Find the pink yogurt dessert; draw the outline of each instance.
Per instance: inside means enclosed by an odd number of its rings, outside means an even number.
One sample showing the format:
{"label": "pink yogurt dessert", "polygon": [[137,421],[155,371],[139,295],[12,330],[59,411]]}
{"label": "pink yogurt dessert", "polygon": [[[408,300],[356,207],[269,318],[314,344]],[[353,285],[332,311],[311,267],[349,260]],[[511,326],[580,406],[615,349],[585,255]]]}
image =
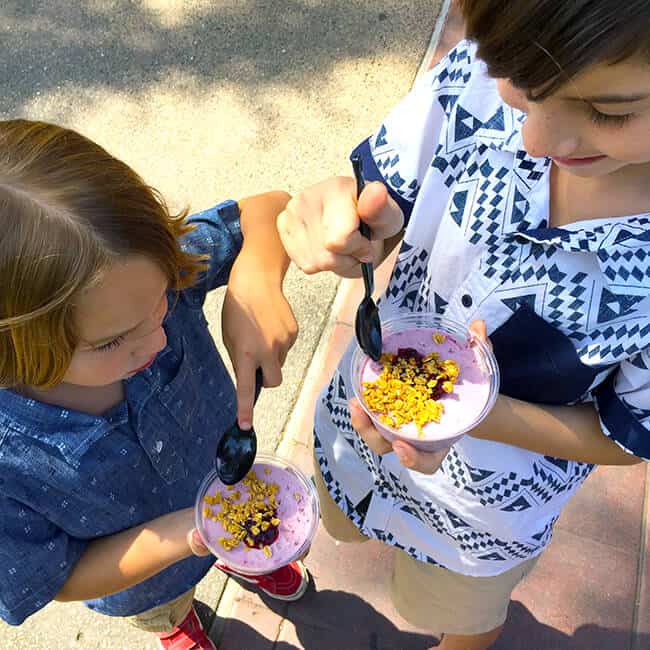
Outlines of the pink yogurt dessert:
{"label": "pink yogurt dessert", "polygon": [[[410,327],[386,336],[383,341],[383,352],[397,354],[402,350],[402,355],[409,348],[415,350],[423,357],[432,352],[438,353],[440,361],[450,359],[458,365],[459,373],[451,393],[447,394],[440,389],[434,399],[442,403],[444,409],[439,422],[430,422],[424,425],[420,435],[414,422],[409,422],[395,429],[379,421],[376,415],[364,405],[379,430],[390,440],[401,438],[421,449],[431,451],[453,444],[466,431],[474,427],[485,416],[487,404],[491,401],[494,383],[481,357],[482,349],[456,336],[442,328]],[[382,373],[383,365],[367,358],[361,364],[360,373],[361,387],[366,382],[374,382]]]}
{"label": "pink yogurt dessert", "polygon": [[[249,533],[248,539],[255,541],[255,547],[251,547],[243,541],[229,551],[220,543],[220,539],[234,537],[224,529],[221,522],[206,516],[206,508],[214,515],[220,512],[222,506],[214,502],[214,496],[220,493],[222,498],[232,498],[238,491],[240,495],[233,503],[243,503],[249,501],[250,490],[245,484],[245,480],[229,488],[222,483],[215,473],[209,475],[200,491],[196,509],[198,527],[207,546],[218,557],[232,568],[241,572],[256,575],[268,573],[301,557],[310,545],[316,530],[319,518],[318,499],[311,482],[294,466],[279,458],[258,453],[257,460],[251,471],[264,483],[270,486],[277,485],[274,520],[280,524],[270,526],[264,531],[259,530],[259,525],[255,530],[257,534]],[[250,532],[252,522],[247,525]]]}

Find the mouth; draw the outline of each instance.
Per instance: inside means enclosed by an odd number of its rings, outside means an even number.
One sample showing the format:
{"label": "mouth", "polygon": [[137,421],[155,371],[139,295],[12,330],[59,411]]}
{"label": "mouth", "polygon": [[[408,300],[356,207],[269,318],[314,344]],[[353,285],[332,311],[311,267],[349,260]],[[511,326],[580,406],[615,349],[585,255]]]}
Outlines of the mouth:
{"label": "mouth", "polygon": [[608,156],[600,155],[596,156],[577,158],[571,158],[553,157],[553,160],[561,165],[571,167],[583,166],[590,165],[605,159]]}
{"label": "mouth", "polygon": [[157,355],[155,353],[145,364],[140,367],[130,371],[129,374],[137,374],[137,373],[142,371],[151,366],[155,359]]}

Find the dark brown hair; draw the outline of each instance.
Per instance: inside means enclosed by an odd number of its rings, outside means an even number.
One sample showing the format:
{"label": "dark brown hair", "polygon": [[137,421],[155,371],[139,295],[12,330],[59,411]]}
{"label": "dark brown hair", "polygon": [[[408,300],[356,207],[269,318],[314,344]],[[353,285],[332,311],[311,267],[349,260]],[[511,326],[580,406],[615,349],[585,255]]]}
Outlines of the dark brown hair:
{"label": "dark brown hair", "polygon": [[130,256],[145,256],[158,264],[168,277],[170,287],[178,289],[191,285],[204,266],[201,257],[183,252],[178,239],[191,228],[185,222],[187,210],[173,216],[157,191],[149,186],[128,166],[85,137],[71,130],[47,123],[13,120],[0,122],[0,386],[9,387],[21,384],[44,388],[60,383],[78,342],[74,319],[76,302],[82,292],[100,280],[104,271],[118,259]]}
{"label": "dark brown hair", "polygon": [[514,86],[527,91],[536,99],[542,99],[551,94],[572,77],[593,65],[603,63],[615,64],[637,55],[650,62],[650,0],[457,0],[465,20],[467,37],[478,43],[478,56],[485,61],[491,76],[509,79]]}

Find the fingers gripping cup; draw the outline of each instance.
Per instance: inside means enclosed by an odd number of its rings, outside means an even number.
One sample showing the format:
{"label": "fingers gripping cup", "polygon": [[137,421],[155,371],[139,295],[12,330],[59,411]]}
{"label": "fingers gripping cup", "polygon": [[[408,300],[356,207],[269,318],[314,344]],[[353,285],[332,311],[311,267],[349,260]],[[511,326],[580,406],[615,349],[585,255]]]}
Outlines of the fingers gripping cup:
{"label": "fingers gripping cup", "polygon": [[437,451],[450,446],[482,421],[494,404],[499,391],[499,372],[495,357],[488,346],[474,337],[463,325],[430,313],[414,313],[385,320],[382,324],[384,337],[381,361],[375,362],[356,347],[351,360],[352,391],[381,434],[390,442],[400,439],[423,451]]}
{"label": "fingers gripping cup", "polygon": [[257,453],[256,461],[248,475],[237,484],[230,486],[223,484],[216,472],[211,472],[204,480],[199,490],[195,507],[196,526],[209,550],[235,571],[251,575],[259,575],[269,573],[302,557],[310,546],[317,529],[319,518],[318,498],[314,486],[296,466],[286,460],[267,454]]}

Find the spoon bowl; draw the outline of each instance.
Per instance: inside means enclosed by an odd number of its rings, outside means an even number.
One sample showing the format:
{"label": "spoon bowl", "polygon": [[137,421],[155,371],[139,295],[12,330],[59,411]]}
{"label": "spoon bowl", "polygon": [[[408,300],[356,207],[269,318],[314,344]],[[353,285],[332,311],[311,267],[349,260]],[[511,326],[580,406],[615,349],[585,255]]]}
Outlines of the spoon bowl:
{"label": "spoon bowl", "polygon": [[382,348],[382,344],[381,325],[377,306],[370,297],[364,297],[357,310],[355,321],[355,333],[360,347],[369,357],[375,361],[379,361],[381,356]]}
{"label": "spoon bowl", "polygon": [[[217,446],[215,458],[215,470],[220,480],[227,485],[232,485],[240,481],[248,474],[254,463],[257,451],[257,441],[256,434],[253,428],[246,430],[240,428],[236,420],[224,433]],[[259,396],[263,382],[263,374],[260,367],[256,370],[255,385],[255,402]]]}

